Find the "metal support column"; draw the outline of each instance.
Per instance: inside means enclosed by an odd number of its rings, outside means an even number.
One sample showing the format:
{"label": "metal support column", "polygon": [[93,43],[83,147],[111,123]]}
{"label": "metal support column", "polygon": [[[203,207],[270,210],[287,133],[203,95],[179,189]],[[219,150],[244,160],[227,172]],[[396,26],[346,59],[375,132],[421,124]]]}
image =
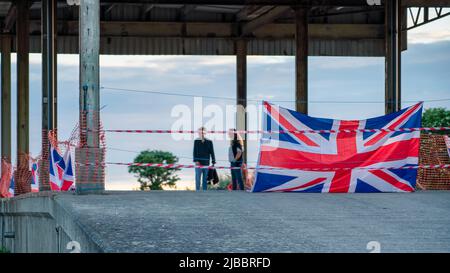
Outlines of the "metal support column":
{"label": "metal support column", "polygon": [[[1,37],[1,158],[3,162],[7,164],[11,164],[11,47],[12,39],[10,35],[4,34]],[[4,176],[7,169],[2,166],[2,172],[1,176]]]}
{"label": "metal support column", "polygon": [[386,53],[385,60],[385,110],[386,114],[392,113],[401,109],[401,54],[402,48],[401,44],[402,40],[402,35],[401,28],[403,19],[402,14],[401,0],[385,1],[385,49]]}
{"label": "metal support column", "polygon": [[296,103],[296,111],[306,114],[308,113],[308,9],[303,7],[294,8],[295,12],[296,24],[296,33],[295,37],[296,45],[295,67],[296,85],[296,97],[295,95]]}
{"label": "metal support column", "polygon": [[76,162],[86,163],[78,166],[77,171],[77,193],[81,194],[88,193],[100,193],[104,191],[104,179],[103,150],[100,146],[100,138],[99,134],[100,124],[99,111],[100,107],[99,72],[100,27],[100,5],[98,0],[83,0],[80,6],[80,38],[80,137],[81,147],[76,150]]}
{"label": "metal support column", "polygon": [[40,172],[40,191],[50,190],[49,177],[49,147],[48,132],[52,129],[56,135],[57,123],[56,119],[57,113],[56,103],[57,99],[56,93],[57,83],[56,72],[57,68],[56,61],[57,56],[56,39],[56,11],[57,5],[56,0],[50,0],[46,1],[42,1],[41,18],[42,34],[41,38],[42,56],[42,152],[42,158]]}
{"label": "metal support column", "polygon": [[32,191],[31,190],[31,177],[29,169],[29,163],[28,159],[29,153],[29,23],[30,3],[26,0],[19,0],[17,3],[17,19],[16,23],[17,47],[17,169],[15,177],[15,194],[18,195]]}
{"label": "metal support column", "polygon": [[[236,102],[237,106],[236,121],[236,126],[237,130],[247,130],[247,116],[246,112],[247,102],[247,41],[243,39],[236,41],[236,69],[237,90],[236,96],[237,100]],[[244,139],[244,155],[243,153],[244,163],[247,159],[247,134],[243,134],[242,136]]]}

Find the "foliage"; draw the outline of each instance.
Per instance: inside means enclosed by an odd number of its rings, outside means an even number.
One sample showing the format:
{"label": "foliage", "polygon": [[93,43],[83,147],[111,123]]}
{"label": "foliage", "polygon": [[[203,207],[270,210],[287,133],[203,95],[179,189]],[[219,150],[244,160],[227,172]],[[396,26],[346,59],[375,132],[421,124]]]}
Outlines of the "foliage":
{"label": "foliage", "polygon": [[6,249],[6,248],[2,246],[1,248],[0,246],[0,253],[10,253],[10,251]]}
{"label": "foliage", "polygon": [[[129,166],[128,171],[136,175],[140,184],[140,190],[163,190],[163,186],[174,187],[179,178],[175,173],[181,169],[177,168],[172,168],[168,169],[164,168],[159,168],[140,166]],[[144,150],[134,159],[134,163],[152,163],[173,164],[178,162],[178,158],[176,156],[169,152],[157,150]]]}
{"label": "foliage", "polygon": [[[422,119],[422,126],[425,127],[450,127],[450,110],[446,110],[445,108],[429,108],[424,111]],[[444,134],[449,132],[447,131],[440,131],[438,133]]]}
{"label": "foliage", "polygon": [[215,190],[227,190],[227,186],[231,183],[231,175],[229,174],[220,174],[219,177],[219,183],[215,185],[208,185],[208,189]]}

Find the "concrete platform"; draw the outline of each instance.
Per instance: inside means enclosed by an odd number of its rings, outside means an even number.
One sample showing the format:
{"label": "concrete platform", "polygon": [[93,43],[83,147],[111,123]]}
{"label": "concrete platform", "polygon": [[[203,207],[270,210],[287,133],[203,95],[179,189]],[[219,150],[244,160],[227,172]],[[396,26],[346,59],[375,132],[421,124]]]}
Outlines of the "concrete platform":
{"label": "concrete platform", "polygon": [[[371,241],[380,242],[381,252],[450,252],[450,191],[424,191],[408,194],[318,194],[230,192],[220,191],[197,192],[175,191],[156,191],[152,192],[108,192],[103,195],[89,195],[79,196],[70,194],[34,195],[2,202],[0,212],[13,214],[20,212],[47,212],[61,229],[65,239],[59,238],[57,250],[65,252],[65,242],[72,240],[80,241],[81,251],[94,252],[367,252],[367,244]],[[18,253],[24,250],[15,248]],[[37,235],[28,234],[29,238]]]}

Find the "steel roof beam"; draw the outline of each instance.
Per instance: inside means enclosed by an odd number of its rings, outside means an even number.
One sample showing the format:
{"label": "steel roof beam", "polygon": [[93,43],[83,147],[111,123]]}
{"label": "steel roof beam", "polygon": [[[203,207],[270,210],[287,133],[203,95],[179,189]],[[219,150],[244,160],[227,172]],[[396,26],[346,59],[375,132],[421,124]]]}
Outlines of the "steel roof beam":
{"label": "steel roof beam", "polygon": [[291,7],[287,6],[277,6],[272,9],[266,13],[243,25],[242,24],[241,31],[241,36],[245,36],[250,34],[257,29],[269,23],[271,23],[277,18],[289,11],[291,10]]}

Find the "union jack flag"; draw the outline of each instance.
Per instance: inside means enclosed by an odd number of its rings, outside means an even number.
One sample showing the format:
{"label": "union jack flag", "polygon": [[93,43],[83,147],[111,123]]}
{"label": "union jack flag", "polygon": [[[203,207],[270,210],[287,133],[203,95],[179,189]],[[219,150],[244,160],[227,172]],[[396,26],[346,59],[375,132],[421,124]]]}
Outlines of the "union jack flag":
{"label": "union jack flag", "polygon": [[444,139],[446,144],[449,157],[450,157],[450,137],[448,136],[444,136]]}
{"label": "union jack flag", "polygon": [[38,192],[39,190],[39,166],[37,161],[33,160],[31,162],[31,175],[32,173],[31,188],[32,192]]}
{"label": "union jack flag", "polygon": [[14,176],[13,174],[10,180],[9,192],[9,196],[7,197],[14,197],[15,191],[15,185]]}
{"label": "union jack flag", "polygon": [[49,173],[50,177],[49,182],[50,182],[51,190],[56,191],[60,191],[63,184],[63,177],[66,166],[64,159],[56,149],[51,144],[50,149],[50,156],[49,161],[50,159]]}
{"label": "union jack flag", "polygon": [[71,156],[70,152],[70,148],[68,147],[66,151],[64,156],[65,168],[62,177],[62,184],[61,191],[68,191],[72,189],[74,185],[74,176],[73,172]]}
{"label": "union jack flag", "polygon": [[[417,169],[404,167],[416,167],[418,163],[420,136],[420,131],[391,131],[406,128],[420,128],[421,122],[422,102],[391,114],[365,120],[336,120],[311,117],[294,111],[263,102],[263,130],[267,132],[262,135],[255,182],[252,188],[252,192],[325,192],[336,193],[359,192],[412,192],[415,188]],[[309,130],[329,130],[324,133],[305,133]],[[360,131],[360,129],[388,129],[386,130],[368,130]],[[284,131],[277,134],[273,131]],[[328,132],[334,129],[338,132]]]}
{"label": "union jack flag", "polygon": [[66,191],[73,190],[75,186],[74,181],[74,176],[71,155],[70,151],[70,147],[68,146],[65,152],[64,157],[60,155],[57,149],[55,149],[51,144],[50,151],[50,164],[49,168],[50,182],[51,190],[56,191]]}

